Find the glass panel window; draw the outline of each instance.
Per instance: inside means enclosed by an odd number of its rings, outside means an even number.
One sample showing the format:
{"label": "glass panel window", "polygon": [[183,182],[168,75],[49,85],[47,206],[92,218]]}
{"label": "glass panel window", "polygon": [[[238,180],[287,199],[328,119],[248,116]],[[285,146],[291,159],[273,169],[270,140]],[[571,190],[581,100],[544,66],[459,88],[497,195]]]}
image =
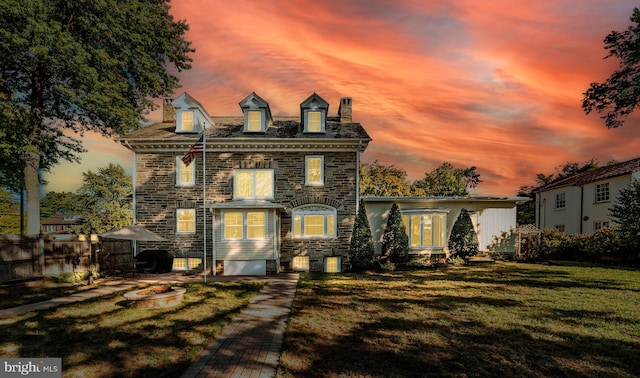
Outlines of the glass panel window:
{"label": "glass panel window", "polygon": [[247,131],[253,132],[257,132],[262,131],[261,111],[248,111],[247,118]]}
{"label": "glass panel window", "polygon": [[266,239],[266,212],[256,212],[232,211],[232,212],[223,212],[224,220],[224,239],[229,240],[243,240]]}
{"label": "glass panel window", "polygon": [[295,270],[309,270],[309,257],[307,256],[295,256],[293,259],[292,264],[292,268]]}
{"label": "glass panel window", "polygon": [[273,180],[273,170],[235,170],[234,189],[234,198],[273,198],[274,193]]}
{"label": "glass panel window", "polygon": [[195,185],[195,166],[196,166],[193,162],[188,166],[185,165],[180,156],[176,158],[176,165],[177,169],[176,176],[176,184],[179,186],[191,186]]}
{"label": "glass panel window", "polygon": [[446,214],[413,214],[411,215],[403,215],[402,218],[403,222],[409,231],[409,243],[411,247],[443,247],[445,243]]}
{"label": "glass panel window", "polygon": [[610,198],[609,193],[609,183],[605,183],[601,184],[597,184],[596,187],[595,198],[595,202],[602,202],[609,201]]}
{"label": "glass panel window", "polygon": [[336,273],[341,271],[340,266],[341,261],[340,257],[326,257],[325,260],[325,272],[332,273]]}
{"label": "glass panel window", "polygon": [[195,213],[196,213],[195,209],[177,209],[177,233],[195,233]]}
{"label": "glass panel window", "polygon": [[248,212],[247,215],[247,239],[265,239],[265,212]]}
{"label": "glass panel window", "polygon": [[555,229],[560,232],[564,233],[565,231],[565,225],[563,224],[557,224],[559,225],[555,225]]}
{"label": "glass panel window", "polygon": [[181,114],[181,130],[184,131],[193,131],[194,127],[194,112],[192,111],[182,111]]}
{"label": "glass panel window", "polygon": [[324,160],[323,156],[308,156],[305,158],[306,166],[306,185],[323,185],[323,172]]}
{"label": "glass panel window", "polygon": [[555,205],[555,209],[564,209],[566,206],[566,196],[564,192],[556,194]]}
{"label": "glass panel window", "polygon": [[307,236],[325,236],[324,222],[325,224],[325,215],[304,215],[304,234]]}
{"label": "glass panel window", "polygon": [[328,206],[318,205],[309,205],[294,209],[292,215],[292,233],[294,238],[322,238],[335,237],[336,233],[336,209]]}
{"label": "glass panel window", "polygon": [[321,132],[322,130],[321,119],[321,112],[317,111],[309,111],[307,114],[307,131],[310,132]]}
{"label": "glass panel window", "polygon": [[243,239],[243,212],[225,212],[224,215],[224,239]]}
{"label": "glass panel window", "polygon": [[600,222],[594,222],[594,232],[609,227],[609,222],[607,221],[604,221]]}

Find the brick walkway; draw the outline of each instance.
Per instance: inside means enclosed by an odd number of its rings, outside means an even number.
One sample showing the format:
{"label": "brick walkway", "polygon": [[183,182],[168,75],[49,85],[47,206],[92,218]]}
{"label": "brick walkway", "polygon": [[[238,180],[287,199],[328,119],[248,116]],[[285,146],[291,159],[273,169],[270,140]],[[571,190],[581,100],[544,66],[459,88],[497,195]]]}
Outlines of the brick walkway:
{"label": "brick walkway", "polygon": [[[233,281],[242,280],[267,282],[264,288],[234,320],[222,332],[214,341],[183,374],[182,378],[214,377],[218,378],[233,377],[240,378],[265,377],[275,377],[287,322],[299,278],[299,274],[281,274],[274,277],[265,277],[245,276],[241,277],[227,276],[208,277],[210,281]],[[173,274],[166,274],[126,280],[102,281],[103,286],[64,297],[17,307],[0,310],[0,318],[9,317],[28,312],[42,310],[68,303],[81,301],[145,285],[174,282],[202,282],[202,276],[184,276]]]}
{"label": "brick walkway", "polygon": [[251,302],[199,357],[182,376],[182,378],[219,377],[236,377],[240,378],[267,377],[275,377],[287,321],[297,286],[299,276],[295,274],[287,274],[271,278],[263,289]]}

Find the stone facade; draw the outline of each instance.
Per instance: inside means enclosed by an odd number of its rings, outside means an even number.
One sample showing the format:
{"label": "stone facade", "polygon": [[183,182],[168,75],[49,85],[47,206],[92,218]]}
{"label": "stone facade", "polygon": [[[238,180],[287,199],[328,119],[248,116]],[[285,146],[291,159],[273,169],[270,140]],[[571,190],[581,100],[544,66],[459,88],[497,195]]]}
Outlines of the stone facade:
{"label": "stone facade", "polygon": [[[309,256],[309,270],[322,270],[324,258],[328,256],[341,256],[344,264],[347,260],[349,245],[358,202],[359,155],[371,140],[362,127],[348,119],[349,123],[341,122],[339,118],[326,117],[326,126],[322,133],[306,133],[298,117],[274,117],[268,129],[261,133],[248,133],[243,130],[243,119],[239,117],[209,117],[215,123],[206,129],[206,227],[204,222],[202,164],[202,155],[197,155],[195,161],[195,186],[177,186],[176,174],[179,160],[196,141],[199,133],[183,134],[174,132],[176,119],[165,115],[170,121],[148,126],[121,138],[121,143],[135,152],[135,218],[138,223],[167,238],[170,242],[158,243],[139,243],[139,249],[154,248],[164,249],[179,257],[202,257],[206,229],[206,257],[216,256],[216,239],[220,234],[220,221],[215,219],[223,209],[248,208],[234,197],[234,172],[239,169],[268,169],[274,172],[274,198],[268,200],[268,216],[276,216],[278,235],[273,237],[273,244],[279,248],[273,259],[267,259],[268,270],[289,270],[294,256]],[[301,205],[325,205],[336,209],[336,236],[328,238],[293,238],[292,233],[292,211]],[[324,185],[305,185],[305,160],[306,156],[323,156]],[[180,207],[196,209],[196,233],[177,233],[177,211]],[[223,262],[216,259],[216,271],[221,274]],[[209,260],[206,265],[211,268],[213,261]]]}

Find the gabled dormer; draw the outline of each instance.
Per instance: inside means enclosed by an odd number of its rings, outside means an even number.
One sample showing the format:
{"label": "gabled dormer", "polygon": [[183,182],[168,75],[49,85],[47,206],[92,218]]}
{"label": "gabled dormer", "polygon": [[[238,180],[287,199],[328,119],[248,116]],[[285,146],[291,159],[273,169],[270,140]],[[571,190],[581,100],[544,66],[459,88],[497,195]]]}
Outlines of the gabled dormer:
{"label": "gabled dormer", "polygon": [[172,102],[173,108],[175,109],[176,133],[199,133],[207,127],[213,125],[213,121],[211,117],[200,103],[188,94],[185,92]]}
{"label": "gabled dormer", "polygon": [[314,92],[313,94],[300,104],[301,117],[301,121],[303,128],[303,132],[308,133],[324,133],[329,104],[327,102]]}
{"label": "gabled dormer", "polygon": [[273,121],[269,105],[268,103],[254,92],[249,95],[239,103],[244,115],[244,133],[265,133],[268,127],[272,126]]}

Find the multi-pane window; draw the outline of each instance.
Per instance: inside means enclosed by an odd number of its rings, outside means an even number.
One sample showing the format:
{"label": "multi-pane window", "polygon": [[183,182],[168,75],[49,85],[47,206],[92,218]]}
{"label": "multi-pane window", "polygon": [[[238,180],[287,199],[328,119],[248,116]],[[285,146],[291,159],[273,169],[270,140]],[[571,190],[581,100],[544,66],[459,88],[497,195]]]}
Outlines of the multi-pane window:
{"label": "multi-pane window", "polygon": [[180,157],[176,157],[176,168],[177,166],[176,175],[176,186],[191,186],[195,185],[195,165],[193,162],[187,167]]}
{"label": "multi-pane window", "polygon": [[446,214],[430,213],[428,214],[406,214],[402,216],[403,221],[406,228],[408,230],[409,242],[410,247],[444,247],[445,240]]}
{"label": "multi-pane window", "polygon": [[234,198],[245,198],[266,199],[270,199],[274,197],[274,181],[273,170],[236,170],[234,177]]}
{"label": "multi-pane window", "polygon": [[597,221],[595,222],[594,223],[594,232],[605,228],[609,227],[609,222],[607,221]]}
{"label": "multi-pane window", "polygon": [[336,209],[323,206],[304,206],[293,210],[292,217],[293,238],[315,238],[334,237],[336,234]]}
{"label": "multi-pane window", "polygon": [[609,183],[607,182],[608,183],[596,184],[595,198],[595,202],[600,202],[609,201],[610,197],[609,188]]}
{"label": "multi-pane window", "polygon": [[264,212],[238,211],[223,212],[223,238],[227,240],[261,239],[265,239],[266,233],[266,216]]}
{"label": "multi-pane window", "polygon": [[324,156],[307,156],[305,159],[306,176],[305,183],[308,185],[324,185]]}
{"label": "multi-pane window", "polygon": [[555,229],[560,232],[564,233],[565,231],[565,225],[563,224],[557,224],[559,225],[555,225]]}
{"label": "multi-pane window", "polygon": [[325,272],[330,273],[336,273],[341,271],[341,258],[339,257],[325,257],[324,266],[325,264],[324,268]]}
{"label": "multi-pane window", "polygon": [[194,233],[195,231],[196,217],[195,219],[196,213],[195,209],[177,209],[177,226],[176,228],[178,233]]}
{"label": "multi-pane window", "polygon": [[192,111],[182,111],[181,114],[181,130],[184,131],[193,131],[194,127],[194,112]]}
{"label": "multi-pane window", "polygon": [[295,256],[292,262],[292,266],[293,270],[309,270],[309,257],[307,256]]}
{"label": "multi-pane window", "polygon": [[305,131],[312,132],[322,132],[321,113],[320,111],[309,111],[307,114],[307,130]]}
{"label": "multi-pane window", "polygon": [[257,132],[262,131],[262,112],[260,111],[248,111],[247,114],[247,131],[253,132]]}
{"label": "multi-pane window", "polygon": [[566,206],[566,196],[564,192],[560,193],[557,193],[555,197],[555,209],[564,209]]}

